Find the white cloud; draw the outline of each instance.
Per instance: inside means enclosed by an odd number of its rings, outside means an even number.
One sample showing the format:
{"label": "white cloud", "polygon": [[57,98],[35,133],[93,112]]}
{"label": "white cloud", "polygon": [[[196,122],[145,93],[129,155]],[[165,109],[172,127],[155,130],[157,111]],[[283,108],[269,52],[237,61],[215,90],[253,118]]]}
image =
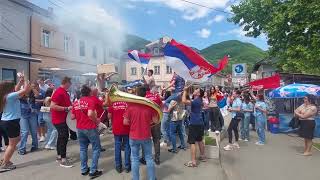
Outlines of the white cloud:
{"label": "white cloud", "polygon": [[211,35],[211,31],[209,29],[203,28],[200,30],[196,31],[196,33],[199,37],[203,38],[207,38]]}
{"label": "white cloud", "polygon": [[[193,20],[202,18],[207,16],[207,15],[213,11],[208,8],[203,7],[193,4],[178,0],[131,0],[132,2],[143,1],[143,2],[156,3],[167,6],[168,7],[175,10],[182,12],[182,17],[187,20]],[[225,7],[229,1],[230,0],[199,0],[197,1],[189,1],[192,2],[196,3],[212,8],[225,8]]]}
{"label": "white cloud", "polygon": [[135,9],[137,7],[135,5],[131,4],[125,4],[125,7],[128,9]]}
{"label": "white cloud", "polygon": [[214,18],[210,19],[207,23],[208,25],[212,25],[213,22],[219,22],[223,21],[225,17],[222,15],[216,15]]}
{"label": "white cloud", "polygon": [[153,10],[148,10],[145,12],[149,15],[155,14],[155,11]]}
{"label": "white cloud", "polygon": [[170,19],[169,22],[170,25],[175,27],[176,26],[176,22],[174,20]]}
{"label": "white cloud", "polygon": [[236,37],[234,38],[236,38],[243,41],[250,42],[254,40],[254,38],[252,37],[245,36],[246,32],[244,31],[243,30],[243,26],[240,26],[242,27],[232,29],[228,31],[219,33],[217,34],[221,36],[232,35]]}

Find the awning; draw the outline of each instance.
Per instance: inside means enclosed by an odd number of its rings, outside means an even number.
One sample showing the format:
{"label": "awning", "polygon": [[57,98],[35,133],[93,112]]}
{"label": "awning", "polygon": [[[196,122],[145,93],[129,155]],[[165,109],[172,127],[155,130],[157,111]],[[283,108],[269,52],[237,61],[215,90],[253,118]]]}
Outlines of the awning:
{"label": "awning", "polygon": [[277,74],[276,75],[269,77],[253,81],[248,83],[250,87],[254,90],[270,89],[274,89],[280,87],[280,76],[281,75]]}
{"label": "awning", "polygon": [[22,54],[18,54],[17,52],[17,54],[6,52],[0,52],[0,58],[16,59],[17,60],[28,61],[32,62],[41,63],[41,59],[31,57],[31,56],[26,55]]}

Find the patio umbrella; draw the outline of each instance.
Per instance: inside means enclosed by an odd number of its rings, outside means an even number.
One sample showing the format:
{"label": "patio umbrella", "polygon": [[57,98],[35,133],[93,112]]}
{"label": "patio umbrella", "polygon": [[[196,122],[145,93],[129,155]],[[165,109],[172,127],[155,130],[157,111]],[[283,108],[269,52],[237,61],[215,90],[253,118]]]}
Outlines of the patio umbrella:
{"label": "patio umbrella", "polygon": [[314,95],[320,97],[320,86],[311,84],[291,84],[289,85],[275,89],[268,94],[268,97],[271,98],[302,98],[309,94]]}
{"label": "patio umbrella", "polygon": [[91,72],[86,73],[82,74],[82,76],[97,76],[97,73]]}

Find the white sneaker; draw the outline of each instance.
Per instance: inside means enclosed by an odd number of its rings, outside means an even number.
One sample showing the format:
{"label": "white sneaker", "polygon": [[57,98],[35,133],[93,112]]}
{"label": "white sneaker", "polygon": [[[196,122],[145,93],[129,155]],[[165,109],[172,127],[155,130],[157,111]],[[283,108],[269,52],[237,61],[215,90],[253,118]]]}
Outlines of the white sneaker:
{"label": "white sneaker", "polygon": [[43,136],[41,136],[39,141],[42,142],[46,141],[45,140],[45,137]]}
{"label": "white sneaker", "polygon": [[225,152],[226,151],[230,151],[233,150],[233,146],[229,144],[228,145],[224,147]]}
{"label": "white sneaker", "polygon": [[239,141],[243,141],[243,139],[241,138],[239,138]]}
{"label": "white sneaker", "polygon": [[232,146],[238,149],[240,149],[240,147],[238,143],[233,143]]}
{"label": "white sneaker", "polygon": [[160,147],[167,147],[167,143],[163,142],[161,142]]}
{"label": "white sneaker", "polygon": [[254,144],[262,146],[266,144],[259,142],[257,142]]}
{"label": "white sneaker", "polygon": [[243,140],[246,142],[249,142],[249,140],[247,139]]}
{"label": "white sneaker", "polygon": [[54,147],[47,145],[45,147],[46,150],[55,150],[55,147]]}

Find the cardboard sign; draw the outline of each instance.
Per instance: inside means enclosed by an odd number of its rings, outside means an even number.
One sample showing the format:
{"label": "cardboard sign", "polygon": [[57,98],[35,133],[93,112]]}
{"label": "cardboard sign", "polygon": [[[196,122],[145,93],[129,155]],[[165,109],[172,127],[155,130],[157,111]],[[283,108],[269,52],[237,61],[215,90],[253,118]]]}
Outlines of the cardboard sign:
{"label": "cardboard sign", "polygon": [[97,73],[100,74],[105,74],[116,73],[116,71],[115,64],[98,64],[97,67]]}

